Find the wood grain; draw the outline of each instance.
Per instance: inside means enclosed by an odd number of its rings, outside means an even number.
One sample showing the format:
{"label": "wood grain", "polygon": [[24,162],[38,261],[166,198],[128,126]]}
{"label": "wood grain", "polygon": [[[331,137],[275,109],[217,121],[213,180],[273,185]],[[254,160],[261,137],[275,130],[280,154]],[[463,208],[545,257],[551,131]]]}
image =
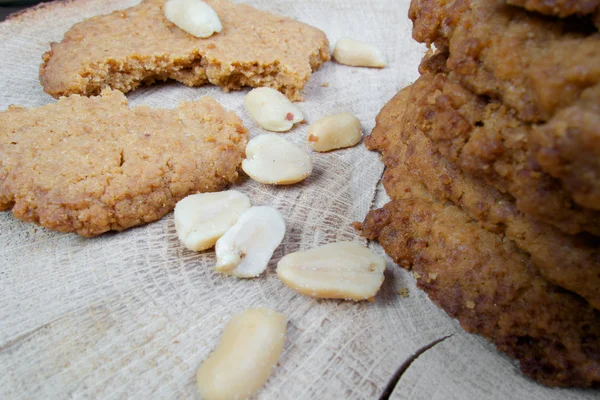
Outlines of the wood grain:
{"label": "wood grain", "polygon": [[[544,399],[593,398],[593,392],[546,389],[520,376],[516,367],[483,339],[466,334],[416,288],[412,277],[389,261],[384,286],[374,302],[315,301],[292,292],[278,280],[273,268],[283,254],[338,240],[361,241],[349,224],[362,220],[372,204],[383,167],[375,153],[368,152],[362,144],[353,149],[314,155],[315,172],[305,183],[278,189],[242,179],[235,187],[249,195],[255,205],[268,204],[279,208],[287,221],[287,233],[266,274],[257,279],[241,281],[214,273],[214,252],[192,253],[178,243],[171,214],[153,224],[91,239],[50,231],[12,219],[10,213],[0,213],[0,399],[54,398],[196,398],[194,374],[201,360],[210,353],[230,316],[250,306],[270,306],[288,316],[288,336],[278,369],[257,397],[265,399],[377,399],[396,370],[418,350],[443,337],[453,335],[416,357],[402,374],[392,398],[490,398],[527,397]],[[414,79],[423,48],[411,40],[406,0],[336,0],[332,1],[250,0],[251,5],[307,22],[325,30],[332,43],[341,36],[353,36],[378,44],[389,59],[389,66],[382,70],[355,68],[329,63],[311,77],[302,107],[309,123],[327,114],[345,111],[358,115],[366,132],[373,128],[375,116],[388,99]],[[0,24],[0,110],[12,103],[32,107],[54,102],[39,86],[38,67],[50,41],[60,40],[67,28],[84,18],[135,4],[131,0],[70,0],[43,5]],[[215,87],[188,88],[174,82],[140,89],[128,95],[131,103],[165,108],[209,94],[242,117],[252,136],[263,133],[248,117],[243,108],[243,92],[224,93]],[[285,137],[304,147],[308,125],[301,125]],[[397,295],[398,288],[409,288],[409,298]],[[385,202],[385,195],[379,193],[376,202]]]}

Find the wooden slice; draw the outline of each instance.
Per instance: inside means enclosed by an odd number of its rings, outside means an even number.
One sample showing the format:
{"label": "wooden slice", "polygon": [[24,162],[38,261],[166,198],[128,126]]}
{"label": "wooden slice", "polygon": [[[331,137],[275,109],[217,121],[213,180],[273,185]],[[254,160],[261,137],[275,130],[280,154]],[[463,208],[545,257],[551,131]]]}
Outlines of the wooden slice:
{"label": "wooden slice", "polygon": [[[596,392],[546,389],[521,376],[516,367],[483,339],[467,334],[415,287],[414,278],[388,261],[386,280],[374,302],[359,303],[310,299],[294,292],[278,280],[273,268],[284,254],[339,240],[363,241],[349,224],[363,219],[372,204],[383,167],[378,156],[360,144],[352,149],[313,155],[314,171],[304,183],[288,187],[271,187],[241,178],[234,188],[250,195],[253,205],[271,205],[283,212],[288,230],[265,275],[251,280],[240,280],[214,273],[214,251],[195,253],[184,248],[178,240],[171,214],[152,224],[91,239],[49,231],[14,219],[9,212],[0,213],[0,398],[13,399],[47,398],[195,398],[195,370],[213,349],[227,320],[233,315],[251,306],[271,307],[288,316],[288,335],[278,368],[257,397],[268,399],[377,399],[400,366],[406,365],[393,398],[488,398],[527,397],[544,399],[593,398]],[[417,65],[425,50],[411,39],[407,0],[384,0],[369,2],[358,0],[248,0],[251,5],[300,20],[325,30],[332,44],[344,35],[378,44],[390,63],[382,70],[349,67],[330,62],[313,75],[305,91],[305,102],[299,103],[309,123],[329,114],[347,111],[359,117],[365,132],[370,132],[379,109],[400,89],[417,78]],[[70,26],[82,19],[136,4],[129,0],[66,0],[43,4],[0,22],[0,110],[12,104],[34,107],[56,101],[43,91],[37,78],[42,55],[53,41],[59,41]],[[252,136],[264,133],[247,115],[242,104],[246,91],[226,93],[213,86],[190,88],[173,82],[139,89],[127,95],[132,105],[145,104],[155,107],[173,107],[181,100],[194,100],[208,94],[241,117]],[[308,151],[306,123],[284,136]],[[407,364],[415,352],[448,335],[452,335]],[[407,287],[409,296],[405,299],[396,292]]]}

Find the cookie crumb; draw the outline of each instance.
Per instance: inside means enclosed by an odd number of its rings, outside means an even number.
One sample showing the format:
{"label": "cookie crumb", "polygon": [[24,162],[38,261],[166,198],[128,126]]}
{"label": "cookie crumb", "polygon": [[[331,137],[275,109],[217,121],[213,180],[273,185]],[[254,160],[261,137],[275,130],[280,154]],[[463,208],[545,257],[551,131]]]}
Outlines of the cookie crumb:
{"label": "cookie crumb", "polygon": [[429,283],[433,281],[437,278],[438,274],[439,273],[429,273],[427,277],[427,282]]}
{"label": "cookie crumb", "polygon": [[[350,224],[356,231],[361,232],[362,232],[363,228],[363,226],[362,222],[354,222]],[[309,139],[310,141],[310,136]]]}
{"label": "cookie crumb", "polygon": [[405,288],[400,288],[397,292],[401,297],[405,298],[409,297],[409,293],[408,288],[403,287]]}

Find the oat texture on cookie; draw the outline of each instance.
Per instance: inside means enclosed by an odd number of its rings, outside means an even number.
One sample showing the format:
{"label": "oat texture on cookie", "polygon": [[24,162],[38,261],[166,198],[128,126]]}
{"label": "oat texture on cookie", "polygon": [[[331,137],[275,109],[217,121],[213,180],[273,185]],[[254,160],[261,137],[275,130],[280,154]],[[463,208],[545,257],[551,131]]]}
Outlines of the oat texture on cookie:
{"label": "oat texture on cookie", "polygon": [[177,201],[192,193],[218,191],[236,180],[247,140],[247,132],[239,118],[232,112],[228,112],[212,98],[206,97],[197,101],[182,103],[173,110],[155,109],[145,106],[130,108],[124,95],[119,91],[105,90],[100,96],[88,98],[77,95],[60,99],[57,103],[29,110],[21,107],[11,107],[0,116],[0,210],[11,210],[16,218],[37,223],[48,228],[64,232],[75,232],[84,236],[94,236],[110,230],[120,230],[157,220],[173,209]]}
{"label": "oat texture on cookie", "polygon": [[206,0],[207,4],[216,12],[223,26],[222,31],[206,39],[197,38],[181,29],[167,19],[164,13],[164,0],[144,0],[137,6],[88,19],[73,26],[59,43],[52,43],[50,51],[44,54],[40,74],[40,80],[45,91],[55,97],[72,94],[95,95],[107,87],[127,92],[141,85],[172,79],[189,86],[197,86],[211,83],[228,91],[247,86],[253,87],[266,86],[279,90],[292,100],[301,100],[301,89],[306,85],[312,72],[330,59],[328,39],[321,30],[295,20],[259,10],[244,4],[234,4],[227,0]]}

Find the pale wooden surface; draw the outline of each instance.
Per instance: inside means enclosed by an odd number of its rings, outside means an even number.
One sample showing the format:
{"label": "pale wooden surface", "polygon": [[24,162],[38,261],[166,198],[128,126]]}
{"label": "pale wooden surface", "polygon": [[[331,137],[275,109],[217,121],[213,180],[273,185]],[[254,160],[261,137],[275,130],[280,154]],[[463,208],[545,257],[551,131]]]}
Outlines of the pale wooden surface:
{"label": "pale wooden surface", "polygon": [[[0,399],[58,398],[195,398],[194,372],[214,346],[228,317],[250,306],[268,306],[288,315],[288,336],[279,367],[257,397],[267,399],[376,399],[398,367],[416,351],[441,337],[453,335],[421,355],[405,371],[392,397],[398,399],[532,398],[537,399],[597,398],[597,392],[546,389],[522,377],[515,365],[483,339],[466,333],[415,288],[414,279],[389,261],[385,284],[373,304],[312,300],[292,292],[277,279],[273,268],[284,253],[342,239],[361,241],[349,224],[363,219],[373,201],[382,166],[376,154],[368,152],[362,144],[353,149],[324,154],[314,154],[315,171],[306,183],[286,188],[272,188],[243,179],[236,187],[250,195],[254,204],[270,204],[281,210],[287,220],[287,233],[265,276],[245,282],[213,273],[214,254],[210,251],[198,255],[183,248],[176,238],[172,214],[153,224],[93,239],[57,233],[14,220],[9,213],[0,213]],[[302,107],[309,122],[332,112],[349,111],[360,117],[366,132],[372,130],[377,112],[399,89],[417,78],[416,67],[424,49],[410,39],[410,21],[406,18],[408,2],[395,0],[248,0],[249,4],[310,23],[324,30],[332,43],[344,34],[380,44],[391,65],[383,70],[352,68],[330,63],[312,76]],[[82,18],[135,4],[130,0],[73,0],[42,8],[0,24],[0,110],[12,103],[32,107],[55,101],[41,91],[37,77],[41,54],[73,24]],[[210,95],[242,117],[253,136],[262,133],[243,111],[243,92],[225,94],[215,87],[188,88],[175,83],[141,89],[128,95],[132,104],[146,103],[158,107],[173,107],[179,101]],[[304,146],[307,125],[303,125],[285,136]],[[402,287],[409,288],[410,297],[404,299],[395,292]],[[386,195],[379,193],[375,203],[383,204]]]}

